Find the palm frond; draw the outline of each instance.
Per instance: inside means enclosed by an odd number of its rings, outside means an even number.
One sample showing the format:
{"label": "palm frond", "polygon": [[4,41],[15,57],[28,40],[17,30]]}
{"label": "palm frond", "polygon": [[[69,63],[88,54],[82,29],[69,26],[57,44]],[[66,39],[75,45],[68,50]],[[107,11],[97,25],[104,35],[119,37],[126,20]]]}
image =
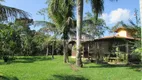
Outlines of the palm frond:
{"label": "palm frond", "polygon": [[34,25],[35,27],[38,26],[44,26],[51,27],[55,28],[56,27],[55,24],[51,23],[52,22],[42,21],[34,21]]}
{"label": "palm frond", "polygon": [[100,13],[101,15],[104,10],[104,0],[91,0],[91,5],[93,13],[97,16],[95,17],[98,18],[98,14],[99,15]]}
{"label": "palm frond", "polygon": [[30,17],[29,13],[22,10],[11,7],[5,6],[0,4],[0,20],[3,21],[10,19],[12,19],[12,20],[16,18],[29,18]]}
{"label": "palm frond", "polygon": [[86,26],[90,25],[97,26],[106,26],[106,24],[104,20],[100,19],[97,20],[97,22],[94,18],[90,18],[90,19],[83,20],[83,25]]}
{"label": "palm frond", "polygon": [[73,30],[72,32],[71,29],[75,28],[74,25],[74,20],[70,17],[68,17],[67,21],[65,23],[62,27],[63,28],[62,31],[63,35],[63,39],[68,39],[69,38],[68,34],[72,35],[73,34],[74,34]]}
{"label": "palm frond", "polygon": [[[91,3],[92,10],[93,12],[96,16],[96,21],[98,17],[98,16],[103,13],[104,9],[104,0],[86,0],[87,2],[90,1]],[[117,0],[109,0],[112,1],[119,1]]]}
{"label": "palm frond", "polygon": [[83,20],[83,25],[89,24],[93,24],[93,21],[90,19],[85,19],[87,20]]}
{"label": "palm frond", "polygon": [[47,32],[52,32],[57,31],[56,25],[50,22],[44,21],[34,21],[34,25],[35,27],[42,26],[42,28],[38,31]]}
{"label": "palm frond", "polygon": [[92,35],[82,32],[82,35],[85,35],[85,37],[90,37],[88,38],[94,39],[94,37]]}
{"label": "palm frond", "polygon": [[135,27],[139,27],[131,20],[129,20],[130,24],[134,26]]}
{"label": "palm frond", "polygon": [[6,0],[0,0],[0,2],[4,2]]}
{"label": "palm frond", "polygon": [[[68,17],[72,17],[73,19],[74,14],[73,10],[74,12],[73,8],[74,10],[74,5],[73,0],[67,0],[69,1],[65,0],[61,0],[57,1],[55,0],[51,0],[53,1],[49,1],[51,2],[47,4],[49,4],[48,7],[48,15],[55,24],[59,27],[63,26],[66,21],[67,21]],[[59,7],[58,8],[56,7],[55,6],[55,5]]]}
{"label": "palm frond", "polygon": [[50,31],[48,28],[44,27],[43,27],[39,29],[39,32],[44,32],[45,33]]}
{"label": "palm frond", "polygon": [[103,35],[106,29],[107,31],[108,27],[106,25],[105,21],[102,19],[97,19],[97,22],[96,19],[94,17],[96,16],[91,14],[92,13],[87,13],[86,20],[83,21],[83,25],[82,32],[87,34],[84,34],[85,36],[90,38],[93,39],[91,38],[95,39],[95,38],[103,36]]}
{"label": "palm frond", "polygon": [[113,30],[114,30],[120,27],[127,27],[127,25],[122,21],[120,21],[117,23],[116,24],[113,28]]}

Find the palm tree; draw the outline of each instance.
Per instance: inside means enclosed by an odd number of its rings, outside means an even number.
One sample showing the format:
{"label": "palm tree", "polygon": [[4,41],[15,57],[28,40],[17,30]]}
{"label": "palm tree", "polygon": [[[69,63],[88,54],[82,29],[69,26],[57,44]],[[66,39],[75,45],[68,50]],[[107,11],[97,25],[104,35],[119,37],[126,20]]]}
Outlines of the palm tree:
{"label": "palm tree", "polygon": [[[0,21],[6,21],[10,19],[12,20],[16,18],[28,18],[30,15],[26,12],[22,10],[16,8],[10,7],[0,4]],[[0,2],[3,2],[5,0],[0,0]]]}
{"label": "palm tree", "polygon": [[[83,14],[83,7],[84,3],[83,5],[83,0],[77,0],[77,29],[76,27],[77,31],[76,29],[77,35],[76,33],[77,42],[76,40],[77,44],[77,48],[76,61],[76,65],[80,67],[84,66],[82,65],[81,54],[80,45],[81,31],[82,26]],[[103,0],[89,0],[91,3],[92,9],[93,11],[96,15],[97,18],[99,13],[100,14],[103,12],[104,8],[103,4]]]}
{"label": "palm tree", "polygon": [[[49,34],[51,34],[51,32],[53,36],[48,39],[46,39],[45,44],[52,43],[53,42],[52,46],[53,44],[52,48],[56,48],[55,47],[56,43],[55,45],[57,37],[60,37],[64,39],[64,42],[63,45],[64,43],[64,52],[63,50],[64,54],[64,61],[65,63],[69,61],[68,56],[68,52],[67,54],[68,50],[67,52],[68,49],[67,40],[65,40],[65,39],[69,39],[68,38],[69,33],[71,36],[71,34],[75,34],[73,30],[72,32],[68,26],[73,24],[73,22],[70,23],[71,19],[70,21],[70,17],[67,21],[68,22],[64,22],[66,23],[62,26],[66,26],[62,28],[64,28],[63,31],[59,29],[63,29],[59,27],[56,26],[58,25],[53,24],[55,23],[44,21],[35,21],[34,24],[36,26],[44,26],[38,31],[43,32]],[[52,56],[54,53],[54,49],[52,49]],[[48,47],[47,50],[48,52]],[[62,37],[61,35],[62,33]]]}
{"label": "palm tree", "polygon": [[62,37],[64,41],[64,61],[66,64],[69,60],[68,57],[67,48],[66,50],[67,46],[67,42],[69,38],[68,33],[70,32],[70,28],[74,26],[73,24],[74,20],[73,22],[74,16],[74,11],[73,13],[74,9],[74,0],[47,0],[48,6],[47,10],[49,18],[53,21],[56,26],[56,28],[58,28],[62,34]]}
{"label": "palm tree", "polygon": [[[141,48],[142,46],[142,0],[140,0],[140,16],[141,22],[140,20],[141,24]],[[142,62],[142,52],[141,54],[141,64]]]}
{"label": "palm tree", "polygon": [[56,39],[60,32],[59,33],[59,29],[57,29],[56,25],[54,23],[45,21],[34,21],[34,26],[44,26],[38,31],[45,34],[52,34],[52,36],[48,38],[45,38],[45,43],[44,41],[43,45],[47,46],[47,55],[48,53],[48,44],[51,43],[52,43],[52,59],[54,59],[54,51],[56,43],[55,45],[56,41]]}
{"label": "palm tree", "polygon": [[76,58],[76,65],[80,67],[84,66],[82,65],[81,54],[80,45],[81,31],[82,26],[83,14],[83,0],[77,0],[77,24],[76,33],[77,31],[76,37],[77,39],[76,44],[77,42],[76,47],[77,47]]}
{"label": "palm tree", "polygon": [[[74,7],[74,3],[76,3],[75,0],[59,0],[61,1],[57,0],[47,0],[48,8],[48,15],[51,19],[58,27],[62,27],[63,29],[61,30],[66,29],[63,26],[64,23],[67,22],[68,18],[71,17],[72,19],[73,15]],[[76,36],[77,40],[77,50],[76,61],[76,65],[81,67],[82,65],[81,59],[80,46],[81,31],[82,27],[83,13],[83,4],[84,6],[83,2],[84,0],[77,0],[77,23],[76,32],[77,32]],[[104,8],[103,4],[104,2],[104,0],[87,0],[85,1],[89,1],[91,4],[93,13],[94,13],[96,17],[96,21],[97,19],[97,18],[99,15],[100,14],[103,12]],[[112,1],[114,0],[110,0]]]}
{"label": "palm tree", "polygon": [[[82,27],[83,13],[83,6],[84,6],[83,2],[84,0],[77,0],[77,26],[76,30],[77,34],[76,35],[77,39],[76,43],[77,41],[77,48],[76,61],[76,65],[80,67],[84,66],[82,65],[81,56],[80,45],[81,31]],[[91,3],[92,11],[96,16],[96,19],[97,21],[97,17],[101,14],[102,14],[102,13],[104,10],[104,0],[87,0],[85,1],[89,1]],[[116,2],[118,0],[115,0]],[[114,1],[112,0],[109,1]]]}

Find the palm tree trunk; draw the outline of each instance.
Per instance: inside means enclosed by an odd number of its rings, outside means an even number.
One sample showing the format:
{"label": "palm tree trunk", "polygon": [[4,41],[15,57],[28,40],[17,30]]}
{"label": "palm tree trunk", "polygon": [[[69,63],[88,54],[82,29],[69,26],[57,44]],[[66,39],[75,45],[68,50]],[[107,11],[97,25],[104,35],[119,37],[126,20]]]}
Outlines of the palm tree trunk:
{"label": "palm tree trunk", "polygon": [[54,59],[54,42],[53,40],[52,49],[52,59]]}
{"label": "palm tree trunk", "polygon": [[48,47],[47,45],[46,55],[47,57],[49,53],[47,52],[49,52]]}
{"label": "palm tree trunk", "polygon": [[76,27],[77,31],[76,29],[77,33],[76,37],[77,39],[77,46],[76,59],[76,64],[78,67],[82,67],[83,65],[82,66],[81,54],[80,45],[81,31],[82,25],[83,11],[83,0],[77,0],[77,29]]}
{"label": "palm tree trunk", "polygon": [[64,48],[64,63],[68,63],[69,62],[68,53],[68,49],[67,51],[68,47],[67,44],[67,40],[64,40],[64,45],[63,43],[64,47],[63,50]]}
{"label": "palm tree trunk", "polygon": [[[142,47],[142,0],[140,0],[140,16],[141,22],[140,20],[141,24],[141,49]],[[142,62],[142,52],[141,54],[141,64]]]}

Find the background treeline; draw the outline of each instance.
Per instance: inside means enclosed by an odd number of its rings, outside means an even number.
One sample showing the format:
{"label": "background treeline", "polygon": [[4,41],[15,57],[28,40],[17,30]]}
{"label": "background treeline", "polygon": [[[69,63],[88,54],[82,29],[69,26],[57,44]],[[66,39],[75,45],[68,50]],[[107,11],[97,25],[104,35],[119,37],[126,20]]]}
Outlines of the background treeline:
{"label": "background treeline", "polygon": [[1,58],[7,58],[17,56],[33,56],[46,55],[46,56],[50,54],[63,54],[63,50],[62,41],[58,39],[59,40],[53,40],[55,39],[51,37],[53,37],[52,34],[47,34],[44,32],[40,30],[39,31],[31,30],[29,26],[32,24],[32,20],[27,19],[17,19],[14,23],[2,24],[0,24],[0,55]]}

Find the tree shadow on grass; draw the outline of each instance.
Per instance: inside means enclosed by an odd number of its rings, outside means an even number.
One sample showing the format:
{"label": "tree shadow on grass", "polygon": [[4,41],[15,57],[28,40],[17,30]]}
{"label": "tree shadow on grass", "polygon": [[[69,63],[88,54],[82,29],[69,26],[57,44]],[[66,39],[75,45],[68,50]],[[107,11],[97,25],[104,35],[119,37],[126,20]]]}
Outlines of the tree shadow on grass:
{"label": "tree shadow on grass", "polygon": [[86,79],[86,78],[82,76],[72,75],[53,75],[54,79],[47,79],[50,80],[88,80],[90,79]]}
{"label": "tree shadow on grass", "polygon": [[142,72],[142,65],[133,65],[135,66],[130,66],[129,69],[132,69],[138,72]]}
{"label": "tree shadow on grass", "polygon": [[89,66],[85,66],[82,68],[115,68],[124,67],[130,69],[132,69],[138,72],[141,72],[142,70],[142,65],[139,64],[135,65],[125,65],[119,64],[115,65],[114,63],[114,65],[110,64],[99,64],[101,65]]}
{"label": "tree shadow on grass", "polygon": [[0,65],[12,64],[17,63],[32,63],[38,61],[43,61],[52,60],[52,58],[46,57],[21,57],[17,58],[10,60],[9,61],[5,63],[6,62],[0,62]]}
{"label": "tree shadow on grass", "polygon": [[0,80],[20,80],[16,77],[10,77],[0,76]]}
{"label": "tree shadow on grass", "polygon": [[51,58],[45,57],[22,57],[24,58],[19,58],[12,61],[14,63],[32,63],[36,61],[40,61],[53,60]]}

